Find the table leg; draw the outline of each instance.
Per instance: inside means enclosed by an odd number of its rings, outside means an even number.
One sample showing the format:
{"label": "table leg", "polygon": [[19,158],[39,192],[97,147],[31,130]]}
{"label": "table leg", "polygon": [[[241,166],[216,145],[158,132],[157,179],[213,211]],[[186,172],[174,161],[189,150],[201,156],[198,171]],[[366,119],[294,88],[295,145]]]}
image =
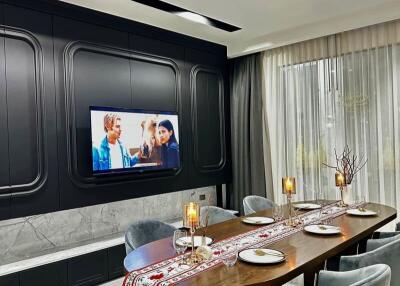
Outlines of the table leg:
{"label": "table leg", "polygon": [[325,263],[321,263],[313,267],[308,268],[305,272],[304,270],[304,286],[312,286],[316,285],[317,277],[319,271],[323,269],[324,269]]}

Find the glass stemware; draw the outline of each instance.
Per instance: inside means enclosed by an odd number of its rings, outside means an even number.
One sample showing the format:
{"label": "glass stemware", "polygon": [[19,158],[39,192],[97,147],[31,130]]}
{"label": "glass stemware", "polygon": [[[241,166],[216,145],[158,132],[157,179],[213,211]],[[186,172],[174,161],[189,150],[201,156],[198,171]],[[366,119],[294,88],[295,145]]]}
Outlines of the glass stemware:
{"label": "glass stemware", "polygon": [[[186,250],[188,246],[186,241],[185,240],[186,237],[188,237],[187,232],[187,231],[179,229],[174,231],[173,240],[173,246],[178,255],[183,254]],[[180,264],[183,264],[183,257],[182,255],[182,260]]]}
{"label": "glass stemware", "polygon": [[234,266],[237,260],[238,256],[238,248],[237,244],[230,244],[228,245],[224,245],[221,249],[221,253],[222,251],[221,257],[220,257],[222,261],[227,267],[231,267]]}
{"label": "glass stemware", "polygon": [[282,220],[283,220],[284,215],[284,211],[283,206],[279,205],[278,205],[273,208],[273,217],[276,222],[278,222]]}

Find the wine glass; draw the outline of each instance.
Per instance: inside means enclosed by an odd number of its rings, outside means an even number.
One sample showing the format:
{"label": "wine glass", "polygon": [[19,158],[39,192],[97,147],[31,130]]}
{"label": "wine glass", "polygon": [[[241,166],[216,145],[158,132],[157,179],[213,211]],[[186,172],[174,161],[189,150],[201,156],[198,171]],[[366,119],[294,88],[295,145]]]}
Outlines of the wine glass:
{"label": "wine glass", "polygon": [[222,261],[227,267],[230,267],[234,266],[237,260],[238,256],[238,248],[237,244],[233,243],[234,244],[229,244],[222,246],[221,250],[221,254],[222,253],[220,257]]}
{"label": "wine glass", "polygon": [[325,193],[321,190],[320,190],[316,193],[316,197],[317,205],[318,203],[321,207],[321,209],[324,205],[326,197],[325,199]]}
{"label": "wine glass", "polygon": [[317,204],[320,205],[319,214],[320,219],[322,215],[326,213],[324,209],[327,204],[326,198],[327,200],[327,196],[321,189],[317,194]]}
{"label": "wine glass", "polygon": [[[178,255],[183,254],[186,250],[188,246],[187,242],[186,242],[185,238],[188,237],[187,232],[187,231],[179,229],[177,230],[175,230],[173,236],[173,246]],[[182,263],[179,264],[182,264],[183,262],[183,255],[182,257]]]}
{"label": "wine glass", "polygon": [[284,216],[284,211],[282,205],[276,205],[273,209],[273,217],[276,222],[278,222],[282,220]]}

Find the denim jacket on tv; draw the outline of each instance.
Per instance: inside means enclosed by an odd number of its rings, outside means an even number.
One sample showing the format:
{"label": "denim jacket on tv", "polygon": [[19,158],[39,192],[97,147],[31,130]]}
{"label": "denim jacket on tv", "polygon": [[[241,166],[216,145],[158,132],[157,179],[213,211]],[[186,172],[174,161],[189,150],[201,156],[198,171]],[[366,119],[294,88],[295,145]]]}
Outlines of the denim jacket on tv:
{"label": "denim jacket on tv", "polygon": [[[98,150],[97,151],[98,155],[94,153],[96,153],[96,151],[91,151],[93,152],[95,156],[93,156],[93,169],[94,171],[101,170],[107,170],[111,169],[111,160],[109,144],[106,136],[101,142]],[[130,155],[127,150],[123,145],[120,140],[116,140],[120,148],[122,156],[123,168],[128,168],[134,166],[138,161],[138,157],[136,156],[130,156]]]}

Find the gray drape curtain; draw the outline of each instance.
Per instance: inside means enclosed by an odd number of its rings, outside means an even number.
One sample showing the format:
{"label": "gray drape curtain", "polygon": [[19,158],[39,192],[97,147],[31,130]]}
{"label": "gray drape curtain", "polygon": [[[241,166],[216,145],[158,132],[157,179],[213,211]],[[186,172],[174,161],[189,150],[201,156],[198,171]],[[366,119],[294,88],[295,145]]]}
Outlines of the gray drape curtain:
{"label": "gray drape curtain", "polygon": [[232,154],[232,169],[233,173],[232,190],[230,197],[230,207],[239,210],[243,213],[243,208],[242,201],[245,196],[250,195],[258,195],[266,197],[266,188],[264,163],[263,142],[262,81],[261,54],[256,54],[235,59],[233,59],[230,72],[231,94],[231,132]]}

